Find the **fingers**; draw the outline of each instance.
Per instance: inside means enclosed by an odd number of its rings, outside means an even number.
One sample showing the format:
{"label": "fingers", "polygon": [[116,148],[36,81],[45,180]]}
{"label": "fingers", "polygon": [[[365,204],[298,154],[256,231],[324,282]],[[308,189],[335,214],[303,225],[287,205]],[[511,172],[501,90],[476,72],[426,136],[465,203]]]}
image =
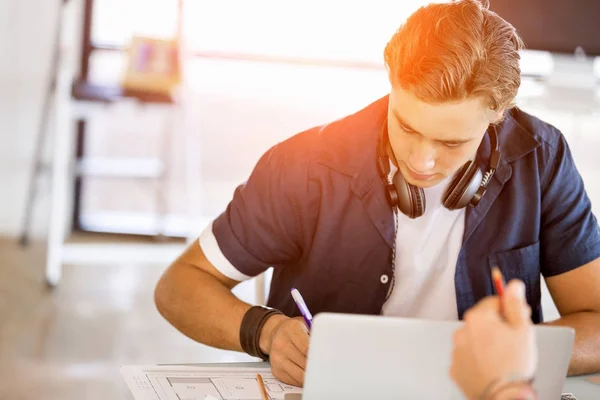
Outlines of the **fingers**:
{"label": "fingers", "polygon": [[462,355],[461,350],[455,348],[451,356],[451,364],[449,370],[449,374],[451,378],[456,384],[460,385],[461,381],[462,370],[465,366]]}
{"label": "fingers", "polygon": [[297,365],[304,370],[306,369],[307,359],[307,353],[303,352],[296,347],[295,351],[290,351],[289,357],[291,361],[292,361]]}
{"label": "fingers", "polygon": [[278,362],[284,359],[288,359],[303,369],[306,367],[306,356],[297,346],[290,337],[286,337],[274,341],[270,358],[272,363]]}
{"label": "fingers", "polygon": [[281,328],[276,334],[271,347],[270,359],[272,371],[276,377],[284,382],[298,386],[303,386],[304,372],[306,367],[309,339],[308,330],[303,321],[292,319],[284,323]]}
{"label": "fingers", "polygon": [[308,335],[309,333],[309,329],[303,317],[294,317],[293,320],[300,322],[300,324],[302,327],[304,332]]}
{"label": "fingers", "polygon": [[501,312],[500,300],[496,296],[491,296],[483,299],[478,302],[475,306],[470,309],[465,313],[463,318],[466,324],[470,324],[482,322],[487,321],[497,321],[501,319],[500,310]]}
{"label": "fingers", "polygon": [[525,325],[530,323],[531,310],[527,303],[525,293],[525,286],[523,282],[519,280],[511,280],[507,286],[502,301],[504,317],[509,324],[516,327]]}
{"label": "fingers", "polygon": [[282,356],[276,360],[272,360],[271,364],[271,368],[274,376],[283,382],[286,383],[301,387],[303,386],[305,370],[299,366],[291,360]]}
{"label": "fingers", "polygon": [[306,355],[301,352],[297,347],[293,347],[295,348],[289,350],[286,354],[291,361],[303,370],[307,369],[306,368],[307,359]]}
{"label": "fingers", "polygon": [[459,348],[464,346],[466,343],[466,334],[463,327],[455,331],[453,335],[453,340],[455,348]]}
{"label": "fingers", "polygon": [[456,330],[453,337],[454,345],[451,356],[451,363],[450,367],[449,372],[451,378],[456,384],[460,386],[466,365],[466,361],[464,359],[464,355],[466,348],[468,345],[467,338],[467,334],[464,328],[459,328],[461,329]]}
{"label": "fingers", "polygon": [[290,345],[287,351],[273,353],[270,358],[271,368],[278,378],[285,377],[283,381],[300,387],[303,382],[303,378],[306,365],[306,358],[300,354],[300,353],[295,347]]}
{"label": "fingers", "polygon": [[305,356],[308,354],[309,342],[309,334],[307,329],[303,322],[301,322],[301,328],[293,329],[290,333],[290,338],[291,340],[301,353]]}
{"label": "fingers", "polygon": [[294,348],[286,349],[286,353],[291,360],[304,370],[306,367],[306,361],[309,345],[309,336],[308,329],[303,320],[296,319],[295,321],[289,321],[289,328],[286,332],[288,338]]}

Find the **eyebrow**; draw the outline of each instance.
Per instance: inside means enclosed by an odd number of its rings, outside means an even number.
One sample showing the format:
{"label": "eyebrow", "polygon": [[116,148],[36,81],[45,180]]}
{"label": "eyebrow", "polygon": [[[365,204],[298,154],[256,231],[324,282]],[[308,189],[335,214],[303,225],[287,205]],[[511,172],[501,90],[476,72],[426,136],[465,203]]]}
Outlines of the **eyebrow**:
{"label": "eyebrow", "polygon": [[[418,134],[422,136],[426,136],[420,132],[414,129],[399,116],[394,109],[393,114],[400,126],[407,131]],[[456,145],[461,144],[467,143],[475,139],[473,138],[467,138],[469,139],[446,140],[441,140],[435,139],[435,141],[442,143],[451,145],[456,144]]]}

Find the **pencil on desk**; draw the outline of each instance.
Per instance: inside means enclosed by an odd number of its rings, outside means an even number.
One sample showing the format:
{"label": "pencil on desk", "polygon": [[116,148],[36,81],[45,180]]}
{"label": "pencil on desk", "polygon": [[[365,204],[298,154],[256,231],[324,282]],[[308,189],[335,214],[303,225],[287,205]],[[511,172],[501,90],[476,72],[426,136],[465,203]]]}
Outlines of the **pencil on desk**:
{"label": "pencil on desk", "polygon": [[266,391],[265,385],[261,375],[259,374],[258,373],[256,377],[263,400],[270,400],[268,395]]}

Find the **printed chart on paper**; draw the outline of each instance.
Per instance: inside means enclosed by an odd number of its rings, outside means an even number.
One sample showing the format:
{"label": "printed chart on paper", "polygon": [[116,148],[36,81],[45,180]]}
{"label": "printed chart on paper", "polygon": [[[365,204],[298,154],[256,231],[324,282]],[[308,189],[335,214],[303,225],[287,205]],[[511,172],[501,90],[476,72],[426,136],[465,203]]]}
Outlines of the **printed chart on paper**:
{"label": "printed chart on paper", "polygon": [[263,378],[270,400],[284,400],[285,394],[302,392],[301,388],[285,384],[274,378],[269,368],[227,367],[189,366],[122,366],[121,372],[135,400],[262,400],[256,376],[259,372]]}

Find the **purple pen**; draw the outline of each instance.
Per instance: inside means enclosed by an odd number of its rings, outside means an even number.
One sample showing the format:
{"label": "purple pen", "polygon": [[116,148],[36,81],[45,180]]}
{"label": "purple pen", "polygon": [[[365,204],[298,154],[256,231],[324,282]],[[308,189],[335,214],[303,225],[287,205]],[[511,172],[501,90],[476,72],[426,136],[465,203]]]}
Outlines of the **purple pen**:
{"label": "purple pen", "polygon": [[300,293],[296,288],[292,288],[291,294],[301,313],[307,325],[310,329],[312,325],[312,315]]}

